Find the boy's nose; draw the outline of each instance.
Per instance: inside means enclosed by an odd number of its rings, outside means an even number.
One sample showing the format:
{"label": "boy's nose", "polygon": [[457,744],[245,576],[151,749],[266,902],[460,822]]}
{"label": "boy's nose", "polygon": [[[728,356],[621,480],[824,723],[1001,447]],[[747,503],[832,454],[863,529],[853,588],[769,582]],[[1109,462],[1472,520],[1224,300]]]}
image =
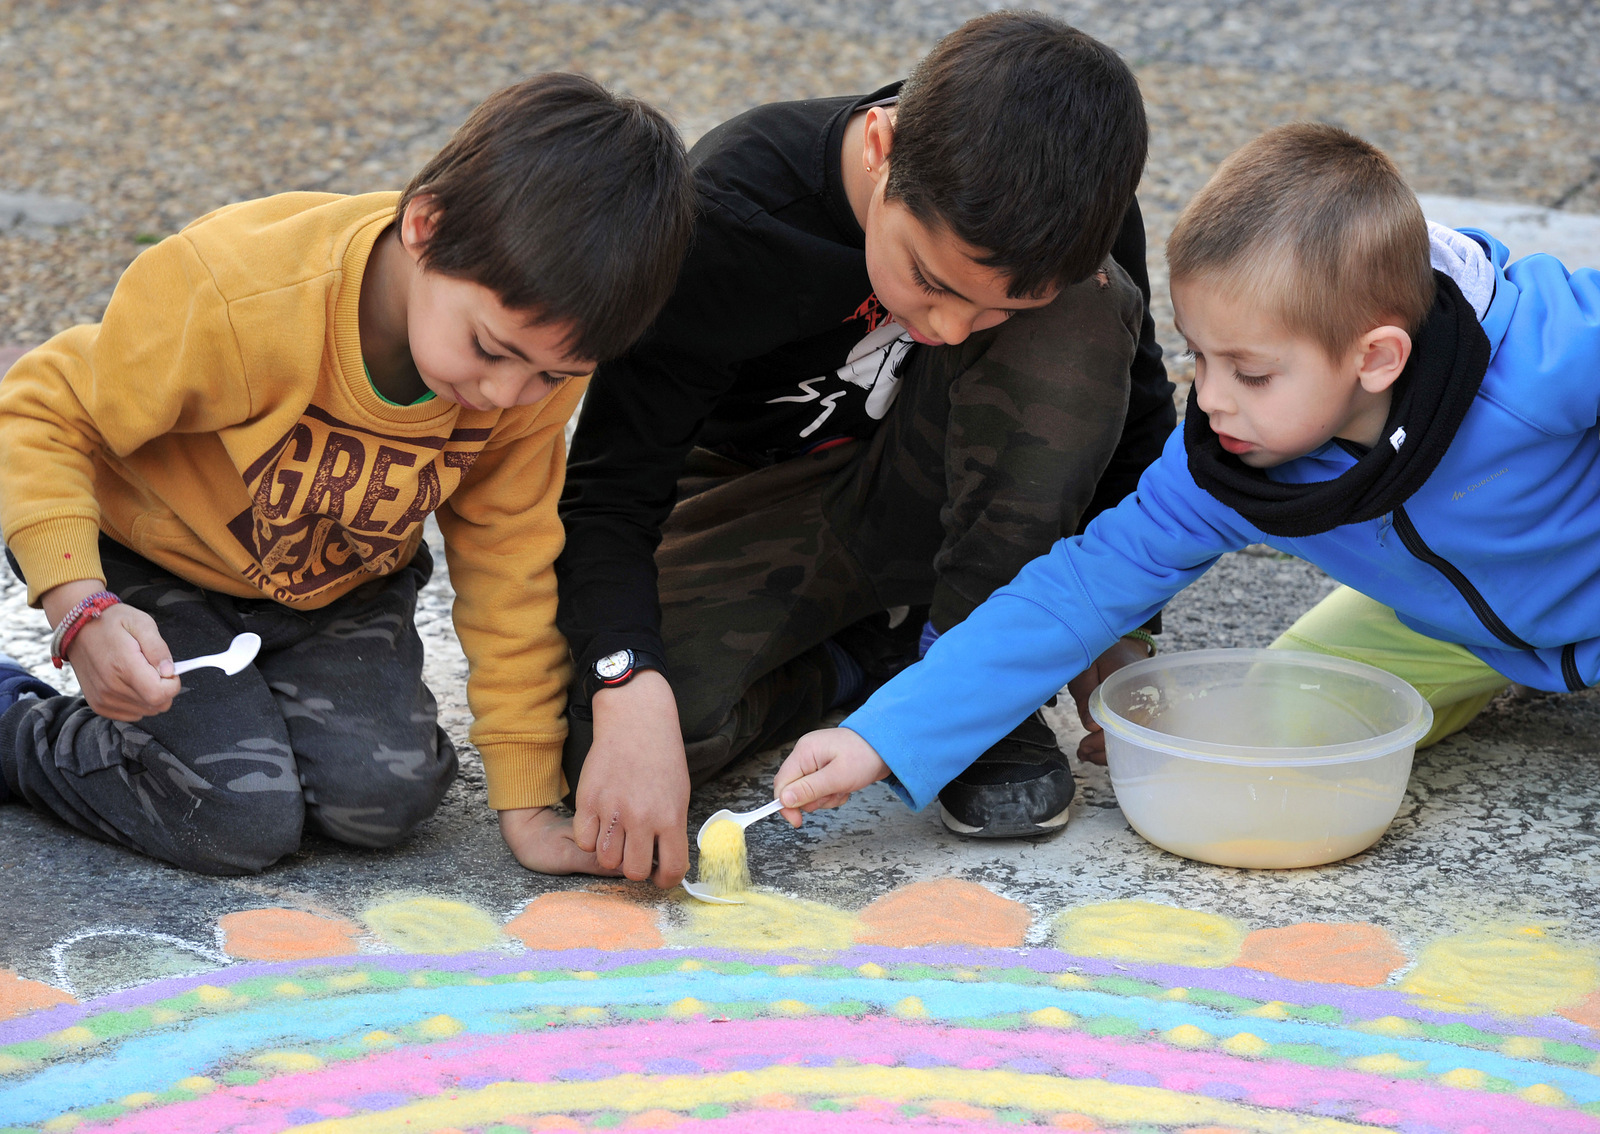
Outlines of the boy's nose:
{"label": "boy's nose", "polygon": [[515,407],[523,385],[523,379],[502,375],[482,379],[479,384],[479,390],[483,397],[494,407],[500,409],[507,409]]}
{"label": "boy's nose", "polygon": [[970,312],[953,311],[946,307],[935,307],[930,312],[930,328],[935,336],[945,344],[953,345],[961,343],[972,333],[974,317]]}
{"label": "boy's nose", "polygon": [[1194,381],[1197,407],[1203,412],[1209,414],[1231,412],[1233,408],[1223,393],[1217,388],[1222,384],[1206,381],[1203,369],[1197,366]]}

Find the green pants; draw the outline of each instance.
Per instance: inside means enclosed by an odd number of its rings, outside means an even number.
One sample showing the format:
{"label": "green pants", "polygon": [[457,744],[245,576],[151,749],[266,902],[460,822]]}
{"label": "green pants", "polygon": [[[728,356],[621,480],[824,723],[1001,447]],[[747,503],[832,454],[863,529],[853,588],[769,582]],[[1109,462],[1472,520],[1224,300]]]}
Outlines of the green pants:
{"label": "green pants", "polygon": [[1271,647],[1329,654],[1378,667],[1411,683],[1432,707],[1435,713],[1433,727],[1417,746],[1420,750],[1460,731],[1498,694],[1508,686],[1509,681],[1461,645],[1431,639],[1402,625],[1393,610],[1343,585],[1296,621]]}

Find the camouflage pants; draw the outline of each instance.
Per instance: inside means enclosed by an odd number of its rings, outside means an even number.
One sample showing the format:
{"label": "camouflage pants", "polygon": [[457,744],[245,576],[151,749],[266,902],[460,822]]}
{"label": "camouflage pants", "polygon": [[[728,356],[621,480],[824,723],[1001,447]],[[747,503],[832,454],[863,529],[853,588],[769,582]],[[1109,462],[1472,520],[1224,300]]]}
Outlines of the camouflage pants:
{"label": "camouflage pants", "polygon": [[[693,782],[698,785],[741,756],[794,738],[819,724],[834,694],[834,670],[821,644],[845,628],[897,606],[928,607],[936,629],[948,629],[1062,536],[1074,532],[1121,435],[1143,307],[1139,291],[1109,260],[1105,274],[958,346],[912,349],[902,366],[901,393],[873,437],[755,470],[703,449],[692,453],[656,556],[668,676],[676,696]],[[575,789],[593,732],[580,703],[573,716],[564,761],[568,782]]]}
{"label": "camouflage pants", "polygon": [[239,599],[200,589],[104,538],[100,547],[109,590],[152,616],[175,658],[220,652],[238,632],[254,631],[264,640],[257,662],[231,677],[212,667],[184,674],[182,691],[167,712],[130,724],[98,717],[80,696],[20,702],[0,717],[0,773],[13,793],[86,834],[123,845],[186,869],[223,876],[256,872],[299,847],[303,826],[348,844],[370,847],[392,846],[432,813],[457,772],[454,748],[436,722],[436,701],[421,680],[423,653],[414,618],[417,594],[432,573],[432,558],[424,545],[406,568],[368,583],[318,611],[297,611],[272,601]]}

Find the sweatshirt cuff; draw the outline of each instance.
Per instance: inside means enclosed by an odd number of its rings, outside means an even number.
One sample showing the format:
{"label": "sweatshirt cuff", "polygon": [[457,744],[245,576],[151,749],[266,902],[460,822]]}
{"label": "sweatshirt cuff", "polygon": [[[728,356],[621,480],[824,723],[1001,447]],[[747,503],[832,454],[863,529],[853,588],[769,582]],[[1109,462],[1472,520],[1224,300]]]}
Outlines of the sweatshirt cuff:
{"label": "sweatshirt cuff", "polygon": [[565,783],[561,764],[563,741],[526,741],[509,740],[477,743],[484,765],[488,789],[488,805],[492,810],[505,810],[548,806],[558,803],[565,794]]}
{"label": "sweatshirt cuff", "polygon": [[104,580],[104,573],[99,554],[99,530],[97,521],[91,517],[68,515],[30,524],[12,533],[6,543],[21,569],[27,584],[29,605],[37,607],[42,594],[62,584],[89,579]]}
{"label": "sweatshirt cuff", "polygon": [[936,781],[936,774],[931,776],[910,753],[910,746],[896,729],[873,713],[862,711],[869,707],[865,706],[844,720],[840,726],[856,732],[871,746],[890,769],[890,775],[883,781],[904,804],[918,812],[937,798],[945,783]]}

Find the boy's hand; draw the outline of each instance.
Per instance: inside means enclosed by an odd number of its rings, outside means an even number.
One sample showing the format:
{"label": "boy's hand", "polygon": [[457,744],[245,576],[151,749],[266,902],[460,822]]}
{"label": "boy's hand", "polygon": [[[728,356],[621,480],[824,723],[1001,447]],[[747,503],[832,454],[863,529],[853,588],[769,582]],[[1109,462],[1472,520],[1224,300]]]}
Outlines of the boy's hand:
{"label": "boy's hand", "polygon": [[1089,714],[1088,705],[1090,695],[1104,680],[1124,666],[1151,657],[1150,647],[1138,639],[1121,638],[1098,657],[1092,666],[1068,683],[1068,689],[1075,701],[1082,724],[1088,733],[1080,741],[1076,754],[1080,760],[1100,765],[1106,765],[1105,740],[1102,728]]}
{"label": "boy's hand", "polygon": [[[117,604],[104,611],[98,619],[87,618],[73,640],[67,655],[88,704],[95,713],[108,719],[131,722],[167,711],[182,687],[175,675],[170,651],[151,616],[129,605]],[[53,627],[82,599],[104,588],[97,579],[60,585],[41,595],[41,603]]]}
{"label": "boy's hand", "polygon": [[624,685],[599,691],[593,699],[594,737],[577,787],[574,826],[577,847],[594,854],[603,871],[618,872],[635,881],[648,879],[663,890],[678,885],[688,869],[687,815],[690,781],[675,699],[668,681],[657,671],[646,669]]}
{"label": "boy's hand", "polygon": [[775,776],[774,795],[784,803],[781,813],[795,828],[801,825],[803,812],[841,806],[853,792],[889,776],[890,769],[868,742],[856,732],[842,727],[809,732],[800,739]]}
{"label": "boy's hand", "polygon": [[558,875],[577,873],[615,876],[620,872],[601,868],[594,853],[580,849],[574,838],[572,821],[549,807],[500,810],[498,814],[503,839],[521,864],[528,869],[547,874]]}

